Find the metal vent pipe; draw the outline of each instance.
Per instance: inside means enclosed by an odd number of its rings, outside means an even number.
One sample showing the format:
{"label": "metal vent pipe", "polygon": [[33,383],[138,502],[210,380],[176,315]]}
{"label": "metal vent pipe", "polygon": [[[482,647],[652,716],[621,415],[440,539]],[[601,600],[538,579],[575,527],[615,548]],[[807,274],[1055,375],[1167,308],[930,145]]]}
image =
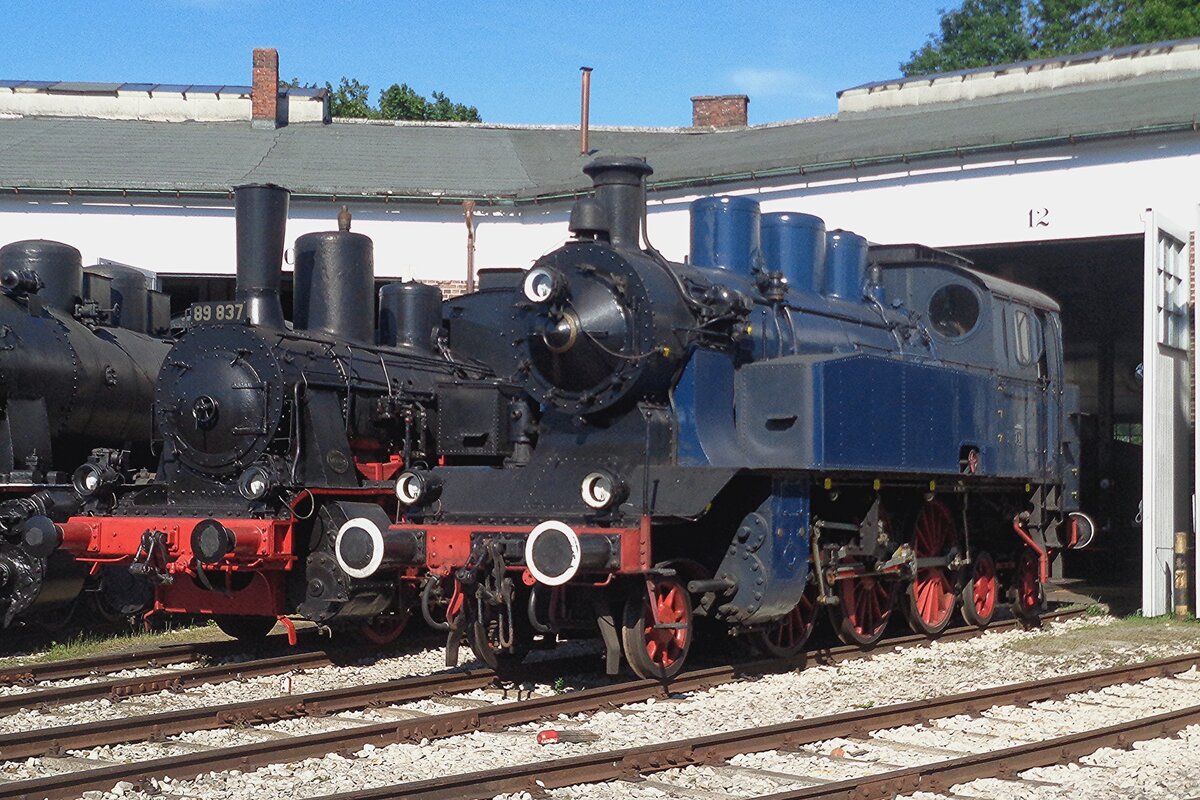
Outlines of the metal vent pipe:
{"label": "metal vent pipe", "polygon": [[582,81],[581,94],[581,118],[580,155],[586,155],[590,153],[589,140],[590,91],[590,76],[593,68],[584,66],[580,68]]}

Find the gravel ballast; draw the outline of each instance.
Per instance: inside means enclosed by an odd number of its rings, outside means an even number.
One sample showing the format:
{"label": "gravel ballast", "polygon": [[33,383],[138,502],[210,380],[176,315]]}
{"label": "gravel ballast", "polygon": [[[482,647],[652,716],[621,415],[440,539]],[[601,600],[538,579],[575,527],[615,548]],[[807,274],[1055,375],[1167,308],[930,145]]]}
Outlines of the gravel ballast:
{"label": "gravel ballast", "polygon": [[[365,748],[349,757],[334,755],[242,773],[207,774],[193,780],[164,782],[171,795],[244,800],[287,786],[288,797],[308,797],[652,743],[829,714],[1130,663],[1200,650],[1200,625],[1127,622],[1093,616],[1050,625],[1045,630],[993,632],[972,640],[935,642],[929,646],[731,684],[704,691],[496,733],[477,732],[439,741]],[[1144,715],[1165,707],[1161,695],[1190,696],[1193,687],[1177,679],[1159,686],[1122,687],[1118,694],[1100,692],[1068,713],[1052,706],[996,709],[996,718],[951,718],[912,730],[896,729],[865,745],[859,741],[825,743],[810,752],[740,755],[725,767],[700,767],[652,776],[651,781],[554,790],[553,797],[734,797],[780,790],[780,774],[798,774],[830,781],[937,758],[939,747],[961,752],[1010,746],[1036,726],[1026,712],[1039,714],[1050,732],[1127,714]],[[216,747],[386,719],[384,708],[314,720],[291,720],[241,731],[219,730],[176,737],[164,743],[127,745],[69,755],[115,762],[162,757],[176,748]],[[336,677],[337,683],[384,679],[420,669],[440,668],[441,650],[389,660],[390,675]],[[594,742],[540,746],[535,732],[548,726],[585,729],[598,736]],[[59,759],[41,759],[36,763],[0,765],[0,776],[25,779],[59,769]],[[323,668],[294,678],[294,692],[328,687],[330,677]],[[232,695],[255,682],[211,687],[206,704],[250,698]],[[461,709],[451,697],[401,707],[429,714]],[[496,701],[498,692],[478,691],[463,698]],[[266,697],[278,691],[278,677],[264,680]],[[121,794],[107,793],[105,797],[151,797],[122,788]],[[539,695],[554,691],[553,685],[536,686]],[[1199,681],[1190,702],[1200,703]],[[573,676],[563,676],[563,684],[574,686]],[[300,682],[312,676],[314,686]]]}

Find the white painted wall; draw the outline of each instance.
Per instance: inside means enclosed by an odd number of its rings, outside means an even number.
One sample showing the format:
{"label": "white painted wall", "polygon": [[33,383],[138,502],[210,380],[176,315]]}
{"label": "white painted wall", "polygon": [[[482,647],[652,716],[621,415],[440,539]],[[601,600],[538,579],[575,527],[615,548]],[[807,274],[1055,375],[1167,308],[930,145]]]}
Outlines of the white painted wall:
{"label": "white painted wall", "polygon": [[[1175,217],[1189,218],[1200,191],[1200,138],[1192,135],[1021,152],[1019,158],[1000,160],[993,156],[966,160],[925,161],[904,170],[889,168],[815,176],[809,181],[747,187],[733,193],[756,196],[765,211],[798,211],[823,217],[828,228],[851,229],[878,243],[917,242],[933,246],[968,245],[1060,240],[1143,233],[1142,211],[1151,206]],[[664,253],[678,258],[686,247],[686,216],[667,221],[654,216],[651,233]],[[656,207],[686,215],[680,205],[694,197],[679,197]]]}
{"label": "white painted wall", "polygon": [[[904,170],[888,168],[816,176],[801,183],[792,179],[722,187],[721,192],[756,195],[766,211],[799,211],[823,216],[829,229],[846,227],[880,243],[918,242],[934,246],[1057,240],[1142,233],[1141,212],[1150,206],[1176,218],[1190,218],[1200,192],[1200,137],[1187,135],[1024,151],[1015,159],[988,157],[920,163]],[[232,274],[234,270],[233,207],[201,203],[32,198],[0,196],[0,243],[23,238],[53,238],[80,247],[86,262],[104,257],[169,273]],[[452,281],[465,277],[467,231],[460,206],[410,206],[352,203],[355,230],[375,238],[377,271],[380,276]],[[525,266],[565,240],[569,202],[550,205],[476,210],[477,267]],[[656,246],[671,259],[682,259],[688,249],[687,205],[697,193],[652,193],[650,235]],[[293,203],[287,241],[305,232],[332,229],[338,205],[297,201]]]}
{"label": "white painted wall", "polygon": [[[69,117],[177,122],[188,121],[219,122],[245,122],[251,120],[251,94],[204,92],[122,90],[107,94],[36,91],[0,88],[0,114],[39,117]],[[292,95],[281,92],[279,98],[281,117],[291,123],[308,122],[322,123],[328,118],[327,98]]]}
{"label": "white painted wall", "polygon": [[[0,198],[0,244],[26,238],[47,238],[65,242],[80,249],[86,264],[103,257],[172,274],[233,275],[235,267],[234,211],[231,205],[192,203],[151,204],[144,200],[52,200],[7,196]],[[460,207],[387,206],[376,204],[349,204],[354,217],[352,229],[375,239],[376,273],[381,277],[448,280],[465,278],[467,230]],[[521,215],[509,210],[476,209],[476,262],[478,266],[528,266],[537,256],[561,243],[566,234],[567,207]],[[289,244],[303,233],[335,229],[339,204],[292,203],[286,237]]]}

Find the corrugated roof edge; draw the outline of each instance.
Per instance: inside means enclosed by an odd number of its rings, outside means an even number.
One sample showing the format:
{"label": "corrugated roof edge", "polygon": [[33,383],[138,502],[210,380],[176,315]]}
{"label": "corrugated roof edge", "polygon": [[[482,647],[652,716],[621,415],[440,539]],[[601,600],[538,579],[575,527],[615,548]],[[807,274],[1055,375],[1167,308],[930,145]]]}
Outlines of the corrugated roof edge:
{"label": "corrugated roof edge", "polygon": [[[252,87],[247,85],[131,83],[70,82],[58,81],[37,81],[13,79],[0,79],[0,88],[48,93],[112,95],[123,91],[165,92],[250,95]],[[284,87],[279,90],[280,95],[313,98],[324,97],[329,91],[324,88]]]}
{"label": "corrugated roof edge", "polygon": [[1132,45],[1106,50],[1091,51],[1084,53],[1008,63],[969,69],[902,77],[865,83],[837,91],[836,96],[840,98],[845,93],[889,86],[900,86],[911,83],[926,83],[947,78],[1005,72],[1020,69],[1032,69],[1057,64],[1067,65],[1099,60],[1106,57],[1115,59],[1135,56],[1140,53],[1161,52],[1185,46],[1200,47],[1200,37]]}
{"label": "corrugated roof edge", "polygon": [[[578,125],[551,125],[450,121],[416,120],[396,120],[332,117],[331,121],[335,124],[396,127],[460,128],[494,130],[577,131]],[[605,126],[589,125],[591,131],[657,133],[684,133],[707,132],[685,127],[665,127]]]}
{"label": "corrugated roof edge", "polygon": [[[334,117],[330,120],[335,124],[364,125],[391,127],[464,128],[498,130],[564,131],[578,131],[580,126],[569,124],[534,124],[478,122],[408,120],[388,120]],[[777,121],[730,129],[718,129],[709,127],[697,128],[686,126],[631,126],[589,125],[589,131],[624,133],[661,133],[698,135],[740,133],[750,130],[780,128],[836,120],[836,115],[823,115],[814,117],[791,120]]]}

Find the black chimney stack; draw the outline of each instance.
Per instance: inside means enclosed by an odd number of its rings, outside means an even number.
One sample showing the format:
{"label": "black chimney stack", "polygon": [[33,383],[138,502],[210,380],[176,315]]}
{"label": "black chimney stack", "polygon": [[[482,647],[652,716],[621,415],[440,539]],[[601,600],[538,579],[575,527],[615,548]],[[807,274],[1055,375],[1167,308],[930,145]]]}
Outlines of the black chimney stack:
{"label": "black chimney stack", "polygon": [[593,179],[596,201],[607,211],[610,243],[617,248],[640,249],[641,220],[645,209],[645,178],[654,171],[644,160],[631,157],[605,157],[596,159],[584,166],[583,171]]}
{"label": "black chimney stack", "polygon": [[280,296],[280,286],[290,192],[286,189],[273,184],[251,184],[234,187],[237,247],[236,254],[237,281],[235,299],[246,304],[246,316],[252,324],[267,327],[283,328],[285,324]]}

